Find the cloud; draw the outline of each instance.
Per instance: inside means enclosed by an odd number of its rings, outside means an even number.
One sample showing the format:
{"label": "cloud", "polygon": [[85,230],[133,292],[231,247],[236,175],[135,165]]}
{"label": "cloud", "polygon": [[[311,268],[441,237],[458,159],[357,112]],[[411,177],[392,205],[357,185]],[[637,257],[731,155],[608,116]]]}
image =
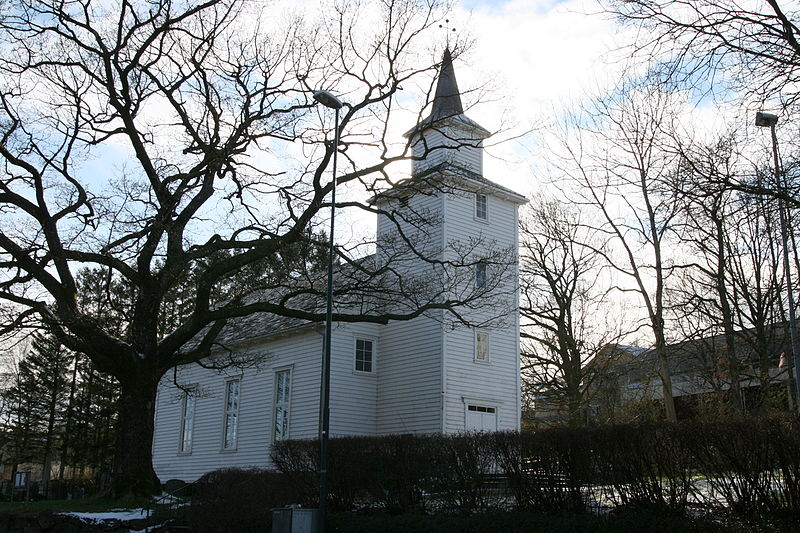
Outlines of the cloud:
{"label": "cloud", "polygon": [[464,30],[476,39],[474,49],[456,65],[457,76],[464,87],[473,87],[490,82],[490,102],[473,108],[468,114],[491,131],[500,127],[504,117],[512,117],[516,123],[512,134],[529,133],[524,137],[489,149],[485,171],[487,177],[524,193],[537,186],[535,177],[531,174],[529,161],[538,129],[546,118],[568,101],[579,100],[599,87],[613,83],[622,76],[624,65],[616,56],[614,37],[620,34],[620,28],[609,18],[597,13],[597,4],[585,0],[563,1],[541,0],[511,0],[503,2],[467,0],[454,13],[453,25],[465,24]]}

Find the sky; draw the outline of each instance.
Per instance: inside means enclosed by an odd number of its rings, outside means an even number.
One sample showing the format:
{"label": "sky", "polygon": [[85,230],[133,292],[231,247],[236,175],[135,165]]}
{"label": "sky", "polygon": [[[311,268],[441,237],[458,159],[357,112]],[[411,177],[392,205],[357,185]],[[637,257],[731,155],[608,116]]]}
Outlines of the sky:
{"label": "sky", "polygon": [[486,177],[525,194],[538,188],[541,181],[535,174],[535,164],[529,159],[536,154],[536,147],[544,129],[562,109],[615,82],[625,66],[614,51],[620,46],[621,28],[600,12],[599,4],[590,0],[555,1],[551,0],[464,0],[454,12],[453,23],[457,30],[462,25],[474,38],[474,50],[455,64],[456,74],[463,86],[475,85],[488,75],[497,81],[496,93],[497,101],[477,106],[469,115],[491,130],[498,127],[499,118],[505,112],[517,122],[515,131],[525,137],[503,143],[490,149],[485,164]]}
{"label": "sky", "polygon": [[[451,33],[442,28],[441,41],[449,34],[454,40],[471,40],[471,46],[455,60],[454,67],[459,86],[464,95],[466,115],[491,131],[500,131],[487,144],[484,160],[484,177],[525,195],[532,195],[545,184],[536,159],[548,125],[566,108],[618,81],[625,66],[617,50],[624,42],[626,31],[604,14],[596,0],[464,0],[455,5],[448,17]],[[341,213],[342,223],[338,223],[337,241],[360,240],[374,230],[374,223],[351,213]],[[488,92],[476,103],[470,101],[470,88],[488,87]],[[414,124],[400,124],[394,132],[398,136]],[[364,233],[360,236],[355,228],[364,228]]]}
{"label": "sky", "polygon": [[459,37],[473,38],[473,46],[453,64],[460,87],[463,91],[488,83],[490,90],[487,100],[467,109],[467,115],[491,131],[505,130],[499,137],[517,137],[488,148],[484,171],[486,177],[525,194],[538,188],[539,181],[530,160],[538,141],[537,134],[562,107],[607,84],[622,70],[622,63],[614,59],[615,39],[621,28],[601,13],[598,4],[592,0],[464,0],[456,5],[449,20]]}

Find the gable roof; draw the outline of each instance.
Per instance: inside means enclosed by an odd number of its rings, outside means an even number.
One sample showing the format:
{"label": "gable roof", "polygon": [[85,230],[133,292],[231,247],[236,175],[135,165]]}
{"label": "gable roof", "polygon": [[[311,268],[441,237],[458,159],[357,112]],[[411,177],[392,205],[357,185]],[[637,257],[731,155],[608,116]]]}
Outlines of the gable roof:
{"label": "gable roof", "polygon": [[[725,335],[721,333],[672,343],[666,346],[669,371],[673,377],[684,375],[696,375],[713,368],[722,363],[727,344]],[[736,360],[742,365],[750,365],[764,359],[771,359],[770,366],[777,366],[781,352],[790,352],[786,321],[767,326],[762,333],[764,337],[760,340],[755,338],[757,334],[755,328],[747,328],[735,331],[734,348]],[[603,371],[612,370],[626,376],[632,381],[643,380],[657,373],[659,365],[655,349],[644,349],[619,345],[614,345],[617,350],[608,352],[607,356],[616,358]],[[589,364],[595,363],[594,358]]]}
{"label": "gable roof", "polygon": [[434,179],[441,179],[440,176],[458,176],[460,181],[464,183],[464,187],[453,187],[457,189],[492,194],[520,205],[528,203],[528,199],[516,192],[484,177],[480,174],[448,162],[442,162],[397,183],[394,187],[376,194],[367,200],[369,205],[373,205],[379,201],[406,196],[405,192],[416,193],[424,193],[435,187],[433,183]]}
{"label": "gable roof", "polygon": [[465,127],[482,138],[489,137],[492,133],[465,115],[455,74],[450,49],[446,48],[444,52],[442,62],[440,67],[430,115],[403,135],[409,137],[419,131],[436,126],[453,125]]}

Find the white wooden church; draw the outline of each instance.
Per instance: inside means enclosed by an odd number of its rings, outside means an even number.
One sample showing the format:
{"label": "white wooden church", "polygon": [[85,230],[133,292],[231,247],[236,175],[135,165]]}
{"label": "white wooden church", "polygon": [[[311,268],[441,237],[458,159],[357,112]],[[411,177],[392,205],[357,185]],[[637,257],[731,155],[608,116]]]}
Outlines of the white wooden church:
{"label": "white wooden church", "polygon": [[[391,322],[385,325],[365,323],[335,323],[332,331],[330,436],[511,430],[520,428],[519,326],[516,266],[507,280],[512,288],[492,295],[494,314],[498,308],[505,309],[504,319],[484,328],[454,327],[437,310],[409,321]],[[271,355],[261,367],[220,372],[193,365],[179,369],[181,383],[203,391],[197,395],[187,394],[173,384],[172,374],[165,377],[157,397],[153,455],[155,471],[162,481],[175,478],[190,481],[213,469],[225,467],[270,467],[271,444],[282,439],[317,438],[319,415],[319,400],[324,324],[299,323],[254,315],[242,321],[237,349],[267,352]],[[425,146],[446,146],[449,139],[472,139],[469,145],[434,150],[423,160],[415,161],[411,177],[445,171],[461,181],[455,189],[411,198],[411,202],[427,202],[426,208],[439,214],[433,235],[441,241],[443,258],[452,243],[485,240],[516,251],[518,247],[518,207],[527,201],[524,197],[482,177],[483,141],[490,133],[465,116],[449,52],[445,52],[430,115],[408,133],[415,154],[422,154]],[[378,218],[378,237],[391,230],[386,220]],[[399,201],[390,193],[373,198],[375,203]],[[475,267],[475,284],[486,274]],[[379,237],[377,255],[381,254]]]}

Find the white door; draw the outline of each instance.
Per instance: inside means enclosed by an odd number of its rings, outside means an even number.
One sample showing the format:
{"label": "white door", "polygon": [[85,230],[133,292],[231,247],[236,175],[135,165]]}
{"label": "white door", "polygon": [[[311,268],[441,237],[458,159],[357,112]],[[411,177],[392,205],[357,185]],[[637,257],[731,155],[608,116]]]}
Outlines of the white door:
{"label": "white door", "polygon": [[477,405],[466,405],[465,431],[484,431],[493,432],[497,430],[497,417],[496,408]]}

